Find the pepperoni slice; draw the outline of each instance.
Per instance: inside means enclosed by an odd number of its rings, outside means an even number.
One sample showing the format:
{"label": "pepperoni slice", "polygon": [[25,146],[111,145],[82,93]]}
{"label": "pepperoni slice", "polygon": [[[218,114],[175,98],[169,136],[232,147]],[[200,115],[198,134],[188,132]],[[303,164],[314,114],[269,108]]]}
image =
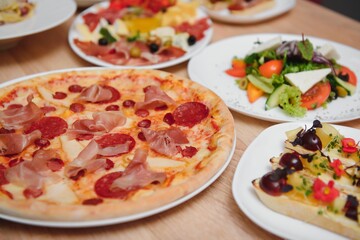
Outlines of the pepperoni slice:
{"label": "pepperoni slice", "polygon": [[65,99],[67,96],[67,94],[63,92],[55,92],[55,94],[53,94],[53,98],[56,99],[60,99],[58,100],[62,99]]}
{"label": "pepperoni slice", "polygon": [[135,105],[135,101],[131,100],[125,100],[122,105],[124,106],[122,107],[128,108],[133,107]]}
{"label": "pepperoni slice", "polygon": [[183,104],[182,104],[175,109],[173,113],[174,120],[177,125],[190,127],[190,128],[199,123],[208,116],[209,112],[209,110],[207,106],[202,103],[198,102],[188,102]]}
{"label": "pepperoni slice", "polygon": [[117,105],[110,105],[106,107],[105,110],[108,111],[119,111],[120,107]]}
{"label": "pepperoni slice", "polygon": [[137,126],[140,127],[145,128],[149,128],[151,125],[151,121],[149,119],[145,119],[143,120],[139,122],[138,122]]}
{"label": "pepperoni slice", "polygon": [[70,106],[70,110],[76,113],[79,112],[81,112],[85,110],[85,106],[83,104],[79,103],[72,103]]}
{"label": "pepperoni slice", "polygon": [[42,138],[48,139],[52,139],[66,132],[68,126],[67,122],[63,119],[59,117],[56,117],[52,116],[50,117],[44,117],[32,123],[32,125],[24,132],[27,134],[34,131],[35,130],[40,130],[42,134]]}
{"label": "pepperoni slice", "polygon": [[139,109],[135,111],[135,114],[140,117],[147,117],[149,115],[149,111],[145,109]]}
{"label": "pepperoni slice", "polygon": [[46,114],[53,111],[56,111],[56,108],[52,106],[45,106],[40,108],[44,114]]}
{"label": "pepperoni slice", "polygon": [[110,198],[115,198],[124,199],[128,196],[131,191],[137,190],[138,189],[134,187],[130,190],[120,189],[121,188],[111,189],[111,187],[112,183],[123,175],[123,172],[114,172],[105,175],[96,181],[94,188],[94,189],[96,193],[99,197]]}
{"label": "pepperoni slice", "polygon": [[41,139],[36,139],[34,143],[35,143],[35,145],[41,148],[44,148],[49,146],[50,145],[50,141],[46,139],[40,138]]}
{"label": "pepperoni slice", "polygon": [[138,139],[142,141],[146,141],[145,134],[144,136],[143,132],[139,132],[138,135]]}
{"label": "pepperoni slice", "polygon": [[42,195],[43,193],[44,192],[40,189],[30,189],[28,188],[23,191],[23,196],[24,194],[25,198],[29,199],[30,198],[36,198]]}
{"label": "pepperoni slice", "polygon": [[19,164],[25,160],[21,158],[21,157],[19,158],[13,159],[8,162],[9,167],[13,167]]}
{"label": "pepperoni slice", "polygon": [[103,203],[103,199],[99,198],[90,198],[92,199],[87,199],[82,202],[83,205],[97,205]]}
{"label": "pepperoni slice", "polygon": [[15,133],[15,129],[6,129],[2,127],[1,129],[0,127],[0,134],[4,134]]}
{"label": "pepperoni slice", "polygon": [[96,140],[96,141],[102,149],[103,148],[114,146],[121,144],[125,144],[126,142],[130,141],[129,147],[129,151],[127,152],[121,153],[124,154],[129,152],[134,148],[135,144],[135,140],[130,136],[126,134],[116,133],[111,134],[103,135],[100,139]]}
{"label": "pepperoni slice", "polygon": [[61,159],[57,158],[53,158],[47,161],[47,167],[52,171],[54,171],[52,172],[58,171],[62,169],[64,165],[64,163]]}
{"label": "pepperoni slice", "polygon": [[195,147],[189,146],[187,146],[183,149],[182,149],[181,153],[183,157],[187,157],[190,158],[194,156],[198,151]]}
{"label": "pepperoni slice", "polygon": [[78,93],[83,92],[81,91],[85,88],[79,85],[75,84],[70,86],[69,86],[68,90],[70,90],[68,91],[74,93]]}
{"label": "pepperoni slice", "polygon": [[112,97],[110,99],[102,101],[96,102],[98,104],[104,104],[114,102],[120,99],[121,95],[120,95],[119,91],[114,88],[110,86],[102,86],[102,87],[111,91],[112,95]]}
{"label": "pepperoni slice", "polygon": [[163,121],[168,124],[171,125],[175,123],[174,117],[173,117],[172,113],[166,113],[164,116]]}
{"label": "pepperoni slice", "polygon": [[108,159],[106,159],[106,163],[105,170],[109,170],[113,168],[115,164],[114,163],[112,160]]}

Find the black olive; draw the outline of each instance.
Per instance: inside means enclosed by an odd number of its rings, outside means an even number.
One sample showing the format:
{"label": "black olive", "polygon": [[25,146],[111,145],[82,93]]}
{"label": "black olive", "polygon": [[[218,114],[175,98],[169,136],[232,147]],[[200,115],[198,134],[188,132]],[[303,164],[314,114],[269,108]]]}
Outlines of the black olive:
{"label": "black olive", "polygon": [[105,38],[101,38],[98,40],[98,44],[104,46],[108,45],[108,40]]}
{"label": "black olive", "polygon": [[189,46],[191,46],[195,44],[196,42],[196,37],[192,35],[190,35],[187,40]]}
{"label": "black olive", "polygon": [[159,45],[155,43],[151,43],[149,46],[150,52],[153,53],[157,52],[159,49]]}

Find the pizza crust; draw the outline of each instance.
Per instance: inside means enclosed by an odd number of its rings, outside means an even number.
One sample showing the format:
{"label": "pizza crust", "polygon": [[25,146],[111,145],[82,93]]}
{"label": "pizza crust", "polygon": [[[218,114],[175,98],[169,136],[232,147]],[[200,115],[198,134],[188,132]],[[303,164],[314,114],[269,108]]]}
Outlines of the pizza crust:
{"label": "pizza crust", "polygon": [[[20,87],[36,84],[43,84],[48,82],[48,79],[60,79],[69,76],[75,76],[88,75],[95,76],[99,74],[107,77],[110,79],[120,74],[124,76],[151,76],[156,79],[160,79],[154,84],[161,84],[166,88],[171,88],[180,84],[189,90],[199,101],[203,101],[210,109],[210,115],[219,120],[218,124],[220,129],[213,137],[213,141],[217,145],[216,149],[212,151],[210,155],[201,160],[200,169],[191,169],[181,174],[181,181],[177,181],[168,187],[157,185],[148,190],[147,189],[141,190],[132,197],[126,200],[114,199],[104,199],[103,203],[96,205],[82,205],[81,203],[71,204],[58,204],[36,199],[27,199],[11,200],[4,194],[0,194],[0,212],[4,214],[28,219],[32,219],[52,221],[88,221],[121,217],[142,213],[158,208],[173,202],[197,190],[209,181],[221,168],[231,156],[232,147],[234,142],[234,124],[233,117],[223,101],[213,92],[198,84],[187,79],[170,74],[165,72],[153,70],[99,70],[72,71],[65,73],[56,73],[32,79],[27,79],[15,86]],[[14,87],[11,86],[0,89],[0,96],[3,97]],[[171,89],[178,93],[181,98],[182,93],[181,89]],[[144,79],[142,83],[146,86],[148,80]],[[88,83],[89,85],[97,81],[93,80]],[[74,79],[69,81],[76,82]]]}
{"label": "pizza crust", "polygon": [[357,222],[349,219],[343,216],[334,214],[330,212],[326,211],[326,214],[319,214],[320,209],[321,211],[321,206],[317,206],[306,204],[302,202],[290,199],[284,195],[278,196],[272,196],[266,193],[260,188],[259,183],[260,179],[255,179],[252,183],[256,193],[260,199],[266,206],[275,211],[284,215],[298,219],[303,221],[323,228],[339,234],[343,235],[352,239],[358,239],[360,235],[360,229]]}

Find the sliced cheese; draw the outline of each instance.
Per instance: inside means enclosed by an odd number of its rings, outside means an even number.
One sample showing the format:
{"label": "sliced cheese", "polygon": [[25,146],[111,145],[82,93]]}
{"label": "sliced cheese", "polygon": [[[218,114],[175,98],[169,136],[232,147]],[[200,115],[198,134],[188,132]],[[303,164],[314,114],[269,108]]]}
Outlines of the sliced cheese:
{"label": "sliced cheese", "polygon": [[176,168],[181,167],[185,165],[185,162],[180,161],[172,160],[166,158],[158,157],[148,157],[147,159],[147,163],[148,163],[151,169],[163,169]]}
{"label": "sliced cheese", "polygon": [[317,83],[324,79],[331,71],[331,69],[329,68],[324,68],[326,69],[321,69],[309,71],[305,71],[296,73],[291,73],[285,74],[285,78],[293,85],[299,88],[302,93],[304,93]]}
{"label": "sliced cheese", "polygon": [[[73,140],[69,140],[67,136],[63,135],[60,138],[62,146],[63,151],[66,153],[67,157],[70,161],[74,160],[85,147],[83,144],[89,143],[88,142],[89,141],[81,141],[81,144],[79,141]],[[86,142],[86,143],[82,143],[85,142]]]}
{"label": "sliced cheese", "polygon": [[37,89],[42,98],[49,103],[55,104],[55,105],[68,107],[71,105],[72,101],[69,96],[67,98],[58,100],[59,99],[54,99],[53,94],[53,93],[46,88],[41,86],[37,86]]}
{"label": "sliced cheese", "polygon": [[62,182],[61,182],[54,184],[47,187],[44,194],[37,199],[42,200],[44,200],[50,202],[56,203],[67,204],[75,203],[79,200],[75,194],[66,183]]}
{"label": "sliced cheese", "polygon": [[248,54],[249,55],[254,53],[258,53],[262,52],[266,50],[274,49],[280,46],[282,42],[282,40],[280,36],[277,36],[279,37],[274,38],[262,43],[249,51]]}
{"label": "sliced cheese", "polygon": [[129,31],[124,21],[120,20],[121,19],[116,19],[113,25],[114,27],[114,29],[115,33],[121,36],[125,36],[129,35]]}
{"label": "sliced cheese", "polygon": [[324,56],[329,59],[334,59],[336,60],[340,58],[340,56],[339,54],[333,46],[329,44],[326,44],[322,46],[316,51],[322,54]]}

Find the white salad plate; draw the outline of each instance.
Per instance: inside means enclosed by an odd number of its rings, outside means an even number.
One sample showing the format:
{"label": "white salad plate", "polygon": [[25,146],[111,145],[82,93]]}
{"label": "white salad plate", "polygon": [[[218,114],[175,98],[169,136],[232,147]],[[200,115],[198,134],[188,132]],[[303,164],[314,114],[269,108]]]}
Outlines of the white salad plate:
{"label": "white salad plate", "polygon": [[275,4],[272,8],[250,15],[239,15],[231,13],[228,9],[218,10],[211,10],[205,7],[203,7],[210,17],[216,20],[229,23],[242,24],[247,24],[254,23],[270,19],[285,13],[289,11],[294,8],[296,4],[296,0],[275,0]]}
{"label": "white salad plate", "polygon": [[[141,66],[127,66],[115,65],[101,60],[95,57],[86,55],[84,52],[75,45],[74,40],[75,39],[80,37],[79,33],[76,29],[76,26],[84,22],[82,16],[90,12],[96,13],[100,8],[107,8],[109,3],[110,2],[101,2],[90,7],[85,10],[78,15],[74,21],[69,31],[68,40],[69,44],[72,49],[78,56],[87,61],[93,64],[98,66],[109,67],[114,67],[122,69],[130,68],[143,69],[159,69],[168,67],[173,66],[188,60],[192,57],[197,54],[208,45],[211,40],[213,33],[212,23],[210,19],[208,21],[210,28],[206,30],[204,38],[199,41],[197,41],[194,45],[190,47],[187,53],[180,57],[172,60],[156,64]],[[205,12],[199,8],[197,10],[197,18],[200,19],[208,16]]]}
{"label": "white salad plate", "polygon": [[20,39],[26,36],[38,33],[55,27],[61,24],[67,20],[75,13],[76,9],[76,3],[72,0],[30,0],[30,2],[34,3],[35,7],[33,15],[26,19],[20,22],[14,23],[8,23],[0,26],[0,50],[8,48],[15,46]]}
{"label": "white salad plate", "polygon": [[[343,122],[360,118],[360,88],[358,85],[354,95],[343,98],[338,98],[327,105],[326,108],[321,107],[315,110],[307,111],[306,115],[302,118],[292,117],[288,115],[278,107],[270,110],[265,110],[266,97],[262,97],[252,104],[247,99],[246,91],[240,89],[237,85],[234,78],[224,72],[231,67],[231,59],[236,56],[242,59],[253,47],[255,42],[259,41],[264,42],[279,36],[284,40],[302,40],[301,35],[277,34],[263,34],[243,35],[230,38],[219,41],[208,46],[200,53],[192,58],[188,65],[188,72],[191,79],[209,88],[219,95],[225,102],[229,108],[237,112],[256,118],[274,122],[307,121],[311,121],[317,119],[323,122]],[[314,47],[323,45],[327,43],[333,46],[340,55],[340,59],[337,62],[351,69],[359,79],[360,73],[360,51],[351,47],[332,41],[309,36],[304,36],[311,41]]]}
{"label": "white salad plate", "polygon": [[[235,150],[236,142],[236,133],[234,130],[234,139],[232,144],[232,148],[224,163],[216,173],[202,185],[193,191],[188,193],[182,197],[174,201],[153,209],[139,213],[130,215],[112,218],[96,220],[86,221],[55,221],[39,220],[20,217],[7,214],[3,213],[0,213],[0,219],[3,219],[19,223],[36,226],[50,227],[61,228],[76,228],[93,227],[104,226],[128,222],[148,217],[165,211],[175,207],[191,199],[211,185],[212,183],[216,181],[225,170],[229,164],[233,156]],[[58,70],[41,73],[23,77],[11,80],[0,84],[0,88],[35,78],[52,74],[68,72],[97,71],[101,69],[112,70],[116,70],[116,68],[108,68],[88,67],[86,68],[78,68]]]}
{"label": "white salad plate", "polygon": [[[311,127],[313,122],[298,122],[296,123],[283,123],[272,126],[264,130],[248,147],[241,158],[236,169],[232,184],[232,192],[236,202],[241,210],[255,223],[264,229],[280,237],[287,239],[300,239],[304,240],[321,239],[334,240],[347,239],[342,236],[327,230],[305,222],[278,213],[265,206],[257,196],[251,182],[255,179],[259,178],[271,170],[270,158],[280,155],[283,151],[286,138],[285,132],[300,127]],[[356,140],[360,140],[360,130],[352,128],[336,125],[332,125],[343,135],[352,138]]]}

